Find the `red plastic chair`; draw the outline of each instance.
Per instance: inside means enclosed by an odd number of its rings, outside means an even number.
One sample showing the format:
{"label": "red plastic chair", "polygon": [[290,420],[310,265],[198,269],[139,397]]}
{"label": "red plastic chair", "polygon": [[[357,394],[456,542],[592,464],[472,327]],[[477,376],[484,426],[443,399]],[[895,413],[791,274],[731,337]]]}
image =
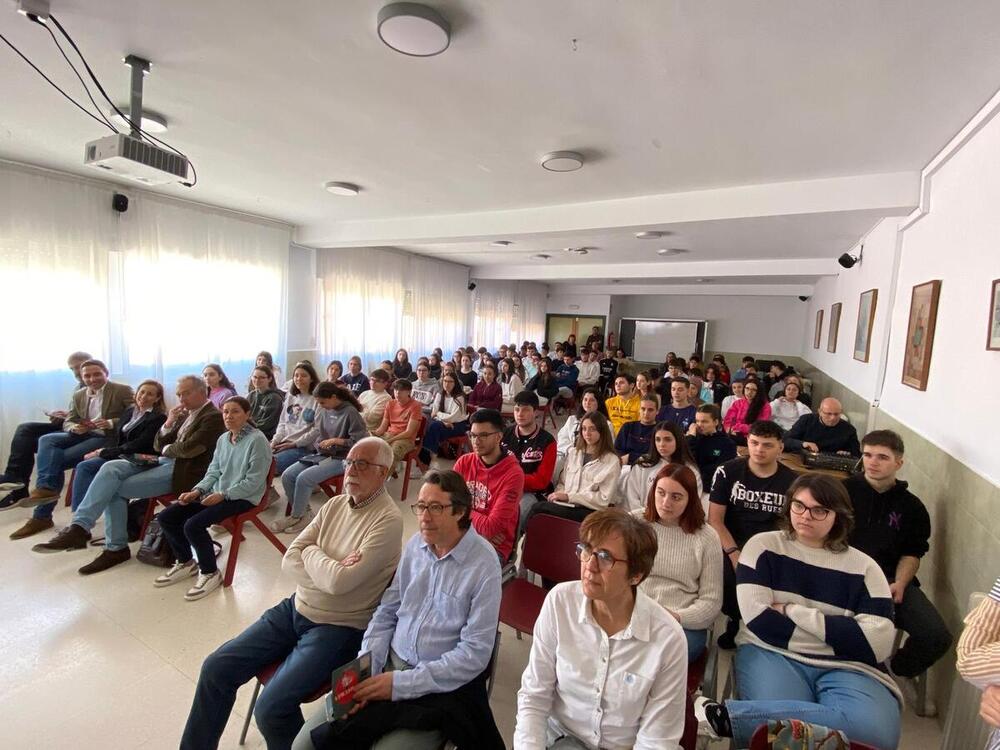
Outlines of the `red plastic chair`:
{"label": "red plastic chair", "polygon": [[[319,483],[319,487],[328,498],[332,498],[343,493],[344,474],[329,478]],[[285,513],[287,516],[290,512],[290,504],[287,504]]]}
{"label": "red plastic chair", "polygon": [[558,428],[553,411],[553,400],[550,399],[545,405],[539,407],[541,414],[541,426],[544,430],[546,417],[548,417],[552,425],[552,429],[558,431]]}
{"label": "red plastic chair", "polygon": [[[580,523],[548,514],[536,514],[529,520],[524,539],[522,558],[524,568],[556,583],[577,580],[580,576],[580,564],[575,554],[575,545],[579,540]],[[515,578],[504,587],[500,607],[500,621],[517,631],[518,637],[523,633],[531,633],[547,593],[544,588],[534,585],[524,578]]]}
{"label": "red plastic chair", "polygon": [[[245,718],[238,745],[244,745],[253,713],[261,690],[272,678],[283,662],[278,661],[267,666],[256,675],[256,683]],[[332,689],[331,682],[326,682],[305,698],[302,703],[310,703],[319,699]]]}
{"label": "red plastic chair", "polygon": [[[767,724],[762,724],[756,728],[752,736],[749,750],[771,750],[772,745],[768,740]],[[850,746],[851,750],[877,750],[879,749],[864,743],[851,741]]]}
{"label": "red plastic chair", "polygon": [[71,475],[65,491],[65,503],[64,503],[66,507],[71,507],[72,503],[72,491],[73,485],[75,478],[75,468],[71,471]]}
{"label": "red plastic chair", "polygon": [[403,457],[404,468],[403,483],[401,493],[400,501],[404,502],[407,498],[410,480],[410,471],[412,464],[416,461],[422,446],[424,436],[428,422],[427,417],[423,415],[414,440],[415,447]]}

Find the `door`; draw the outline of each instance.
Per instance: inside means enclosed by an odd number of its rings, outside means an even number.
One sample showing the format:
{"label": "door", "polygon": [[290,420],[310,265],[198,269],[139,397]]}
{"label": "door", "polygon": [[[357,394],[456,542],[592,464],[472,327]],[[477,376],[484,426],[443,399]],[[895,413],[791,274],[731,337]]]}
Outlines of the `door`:
{"label": "door", "polygon": [[602,338],[602,347],[607,343],[606,316],[580,316],[553,314],[548,314],[546,321],[546,341],[554,352],[556,342],[565,342],[570,334],[575,334],[578,350],[583,346],[590,335],[594,326],[599,328]]}

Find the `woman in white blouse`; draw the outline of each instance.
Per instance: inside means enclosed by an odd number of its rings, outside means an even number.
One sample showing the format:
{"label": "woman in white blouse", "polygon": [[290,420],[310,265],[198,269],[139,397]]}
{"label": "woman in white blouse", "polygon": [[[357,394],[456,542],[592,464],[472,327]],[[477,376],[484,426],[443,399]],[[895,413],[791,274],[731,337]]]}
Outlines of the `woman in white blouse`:
{"label": "woman in white blouse", "polygon": [[800,417],[811,413],[810,408],[798,400],[802,389],[800,380],[794,376],[790,376],[785,379],[782,395],[771,401],[772,420],[781,426],[786,431],[790,429]]}
{"label": "woman in white blouse", "polygon": [[649,750],[679,750],[684,721],[687,670],[686,645],[680,624],[638,588],[652,567],[658,545],[650,525],[619,510],[609,509],[590,514],[581,525],[577,554],[581,567],[581,580],[559,584],[548,593],[536,622],[528,665],[522,676],[514,740],[514,750],[599,748]]}
{"label": "woman in white blouse", "polygon": [[501,359],[499,366],[500,370],[499,381],[503,395],[503,400],[502,411],[508,413],[513,411],[513,406],[514,398],[520,391],[524,389],[524,380],[518,373],[513,360],[509,358]]}
{"label": "woman in white blouse", "polygon": [[642,456],[632,465],[622,467],[620,474],[619,497],[619,506],[628,511],[645,510],[655,478],[663,468],[672,463],[688,466],[695,473],[697,490],[699,498],[703,491],[700,473],[682,432],[679,426],[673,422],[663,421],[658,423],[654,429],[653,439],[648,453]]}
{"label": "woman in white blouse", "polygon": [[[604,401],[599,391],[593,387],[589,387],[583,390],[579,400],[576,412],[568,417],[558,432],[556,442],[556,464],[552,477],[559,477],[565,464],[566,458],[571,448],[575,446],[579,437],[581,420],[587,413],[600,412],[606,419],[608,415]],[[612,424],[608,421],[608,430],[613,442],[614,437]]]}
{"label": "woman in white blouse", "polygon": [[687,642],[689,662],[696,660],[704,652],[707,642],[708,629],[721,611],[723,587],[723,557],[720,539],[714,529],[707,524],[696,481],[699,473],[684,465],[672,463],[665,466],[657,473],[645,507],[634,513],[651,523],[657,538],[658,546],[651,572],[641,585],[641,590],[664,607],[682,626]]}

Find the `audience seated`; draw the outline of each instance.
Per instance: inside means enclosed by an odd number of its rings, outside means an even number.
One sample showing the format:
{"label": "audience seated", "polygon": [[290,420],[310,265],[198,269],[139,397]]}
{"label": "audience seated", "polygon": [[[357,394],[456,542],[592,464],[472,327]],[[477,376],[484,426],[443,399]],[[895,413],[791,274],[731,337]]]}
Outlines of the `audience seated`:
{"label": "audience seated", "polygon": [[733,737],[737,747],[747,747],[756,727],[770,719],[799,719],[848,733],[850,739],[883,748],[896,748],[899,744],[901,695],[882,664],[891,654],[895,635],[891,594],[885,575],[872,558],[847,545],[852,523],[851,503],[841,482],[816,472],[800,476],[789,489],[790,501],[780,515],[781,530],[762,533],[749,540],[739,559],[738,584],[739,606],[744,618],[733,665],[737,698],[721,704],[699,697],[695,710],[719,737]]}
{"label": "audience seated", "polygon": [[754,357],[750,356],[744,356],[741,361],[741,366],[733,376],[734,380],[740,379],[741,380],[746,380],[751,368],[756,372],[755,361]]}
{"label": "audience seated", "polygon": [[586,347],[588,350],[592,350],[593,345],[596,344],[600,347],[603,343],[604,340],[599,326],[593,326],[591,332],[586,341]]}
{"label": "audience seated", "polygon": [[711,398],[703,399],[708,403],[712,403],[720,406],[724,400],[730,393],[730,389],[722,379],[721,370],[717,364],[711,363],[705,370],[704,376],[703,391],[706,390],[711,394]]}
{"label": "audience seated", "polygon": [[634,464],[637,459],[644,454],[648,453],[652,445],[654,429],[657,422],[657,403],[654,397],[647,396],[640,399],[639,421],[626,422],[618,431],[614,441],[615,450],[620,454],[622,464]]}
{"label": "audience seated", "polygon": [[656,393],[655,386],[655,382],[657,375],[655,370],[653,371],[642,371],[637,374],[635,380],[635,390],[640,397],[651,396],[656,398],[658,405],[662,403],[660,395]]}
{"label": "audience seated", "polygon": [[308,453],[302,456],[282,472],[281,481],[290,510],[289,515],[280,517],[271,523],[271,530],[280,533],[298,533],[312,520],[313,514],[309,504],[310,497],[322,481],[344,474],[344,461],[351,447],[368,435],[366,424],[359,410],[360,403],[347,387],[324,382],[316,387],[314,394],[318,408],[312,431],[313,442]]}
{"label": "audience seated", "polygon": [[515,396],[524,389],[523,366],[519,375],[517,366],[514,359],[521,360],[516,357],[500,360],[500,370],[499,381],[502,391],[502,411],[508,413],[512,410]]}
{"label": "audience seated", "polygon": [[622,467],[619,478],[618,504],[625,510],[631,512],[645,508],[649,494],[656,476],[660,470],[669,464],[678,464],[687,466],[694,472],[699,500],[703,490],[700,475],[680,428],[675,423],[663,421],[655,424],[653,438],[649,450],[632,465]]}
{"label": "audience seated", "polygon": [[[269,351],[261,350],[255,359],[255,369],[259,367],[269,367],[276,387],[278,383],[284,383],[284,378],[282,368],[274,362],[272,354]],[[253,391],[255,387],[253,383],[253,379],[254,371],[252,370],[248,378],[248,385],[247,387],[248,393]]]}
{"label": "audience seated", "polygon": [[737,378],[733,380],[730,388],[732,393],[723,399],[721,406],[721,415],[724,420],[733,404],[743,399],[744,395],[744,390],[745,380]]}
{"label": "audience seated", "polygon": [[409,380],[400,378],[394,384],[394,397],[385,408],[382,423],[372,434],[385,440],[391,447],[393,455],[393,471],[397,462],[403,461],[404,457],[414,449],[422,417],[421,404],[412,398],[413,386]]}
{"label": "audience seated", "polygon": [[370,432],[378,429],[382,422],[386,407],[392,399],[392,394],[388,391],[392,376],[383,369],[378,369],[369,374],[369,389],[357,394],[357,400],[360,406],[366,428]]}
{"label": "audience seated", "polygon": [[[150,498],[168,494],[179,495],[188,491],[205,477],[220,438],[226,430],[222,415],[208,399],[207,386],[199,376],[189,375],[178,379],[176,394],[179,404],[171,409],[153,441],[153,451],[160,454],[157,465],[151,468],[125,459],[110,460],[101,466],[73,515],[73,522],[48,543],[47,548],[82,549],[86,547],[98,518],[105,513],[105,552],[93,563],[96,572],[129,559],[127,531],[127,506],[130,498]],[[192,575],[195,569],[189,566]]]}
{"label": "audience seated", "polygon": [[979,715],[992,729],[986,747],[993,750],[1000,744],[1000,579],[996,580],[988,594],[965,619],[965,626],[957,647],[957,670],[964,680],[982,690]]}
{"label": "audience seated", "polygon": [[515,397],[513,406],[514,426],[507,429],[502,439],[504,447],[514,455],[521,467],[524,477],[524,487],[519,506],[518,538],[523,532],[524,524],[531,507],[551,491],[556,458],[556,442],[550,433],[540,426],[537,419],[538,397],[530,391],[523,391]]}
{"label": "audience seated", "polygon": [[458,457],[453,470],[465,479],[472,499],[471,522],[477,533],[495,547],[501,563],[506,563],[512,556],[517,531],[519,506],[523,494],[524,475],[517,458],[503,444],[504,427],[500,412],[492,409],[479,409],[470,418],[469,434],[473,451]]}
{"label": "audience seated", "polygon": [[315,422],[317,405],[313,392],[320,381],[315,369],[310,365],[300,363],[295,367],[276,431],[270,442],[276,463],[276,474],[280,475],[308,452],[315,440],[316,434]]}
{"label": "audience seated", "polygon": [[355,444],[347,454],[344,493],[325,503],[315,518],[290,545],[282,561],[282,570],[296,583],[295,593],[265,612],[258,621],[208,656],[203,663],[181,743],[181,750],[208,750],[217,748],[237,695],[237,689],[271,664],[282,663],[257,700],[254,712],[256,723],[269,748],[289,748],[304,722],[299,705],[330,679],[331,671],[357,656],[364,631],[400,559],[403,528],[401,514],[385,486],[392,458],[386,443],[368,437]]}
{"label": "audience seated", "polygon": [[463,389],[464,393],[468,394],[475,386],[478,380],[478,375],[472,366],[472,357],[466,354],[461,357],[459,370],[455,373]]}
{"label": "audience seated", "polygon": [[675,377],[670,382],[670,402],[662,407],[657,415],[657,421],[670,421],[678,425],[682,431],[687,431],[690,425],[694,422],[696,409],[695,404],[691,402],[689,390],[689,380],[682,377]]}
{"label": "audience seated", "polygon": [[649,524],[613,508],[592,514],[582,523],[578,548],[581,580],[559,584],[547,595],[535,625],[530,656],[519,690],[514,747],[519,749],[628,748],[678,750],[685,721],[686,685],[686,649],[681,625],[637,586],[644,582],[654,564],[658,543]]}
{"label": "audience seated", "polygon": [[540,512],[580,521],[595,510],[600,510],[614,504],[616,500],[620,461],[615,453],[606,418],[599,412],[585,414],[580,421],[580,433],[575,446],[570,449],[562,472],[558,479],[555,491],[549,494],[546,501],[537,503],[529,510],[529,516]]}
{"label": "audience seated", "polygon": [[722,430],[719,409],[715,404],[704,404],[697,409],[694,422],[687,430],[686,441],[697,466],[703,487],[707,489],[711,487],[714,474],[719,465],[737,457],[737,448],[735,442]]}
{"label": "audience seated", "polygon": [[657,552],[649,575],[640,585],[640,589],[663,607],[682,626],[687,642],[688,662],[693,662],[703,654],[707,645],[708,630],[720,612],[722,601],[723,556],[718,535],[706,521],[697,482],[697,473],[682,464],[673,463],[665,465],[657,472],[643,508],[633,512],[651,523],[657,538]]}
{"label": "audience seated", "polygon": [[810,414],[810,409],[798,399],[801,392],[801,382],[797,376],[791,375],[777,384],[783,386],[779,390],[779,395],[770,402],[771,414],[771,419],[781,426],[786,431],[791,429],[800,417]]}
{"label": "audience seated", "polygon": [[771,420],[771,408],[766,398],[762,384],[755,381],[749,381],[744,384],[743,398],[733,403],[723,420],[725,430],[730,435],[740,444],[745,444],[746,438],[750,431],[751,426],[758,420]]}
{"label": "audience seated", "polygon": [[849,535],[850,545],[873,558],[888,579],[893,602],[895,625],[909,636],[891,659],[890,668],[896,677],[911,678],[924,673],[950,649],[952,636],[940,615],[924,593],[916,576],[922,557],[928,552],[931,529],[930,517],[922,502],[908,490],[907,482],[897,479],[897,473],[904,463],[904,443],[897,433],[886,430],[877,430],[867,434],[861,441],[863,472],[844,481],[853,508],[854,526]]}
{"label": "audience seated", "polygon": [[428,356],[428,372],[430,379],[439,380],[442,374],[441,354],[433,353]]}
{"label": "audience seated", "polygon": [[568,399],[574,398],[579,375],[579,370],[575,363],[575,354],[564,352],[562,359],[562,364],[557,367],[555,372],[558,389],[558,394],[561,398]]}
{"label": "audience seated", "polygon": [[469,426],[465,395],[455,373],[447,372],[442,378],[441,391],[432,406],[431,419],[426,431],[418,458],[411,472],[411,478],[420,479],[437,453],[441,443],[449,438],[467,434]]}
{"label": "audience seated", "polygon": [[468,396],[468,403],[470,407],[490,409],[499,411],[502,407],[503,399],[503,391],[501,385],[496,382],[496,371],[492,363],[488,363],[481,371],[479,379]]}
{"label": "audience seated", "polygon": [[[560,476],[568,451],[577,444],[580,428],[580,421],[587,413],[599,412],[607,418],[607,412],[603,399],[595,388],[588,388],[582,394],[578,402],[576,412],[568,417],[557,434],[556,443],[556,459],[555,476]],[[611,425],[607,422],[608,428],[612,441],[614,440]]]}
{"label": "audience seated", "polygon": [[538,370],[535,376],[530,379],[526,384],[526,390],[534,392],[538,397],[540,405],[543,406],[551,399],[555,398],[559,393],[559,387],[555,376],[552,370],[551,360],[547,357],[542,356],[539,360],[537,366]]}
{"label": "audience seated", "polygon": [[513,366],[511,370],[512,374],[517,376],[521,383],[523,389],[523,384],[526,383],[528,378],[526,372],[524,364],[526,357],[520,355],[516,353],[510,356],[509,358]]}
{"label": "audience seated", "polygon": [[597,386],[600,374],[600,366],[598,362],[597,354],[591,351],[584,351],[581,355],[580,361],[577,363],[578,373],[578,378],[577,382],[580,387],[590,387]]}
{"label": "audience seated", "polygon": [[416,379],[413,381],[411,395],[414,400],[420,403],[423,413],[429,416],[433,402],[440,392],[440,384],[438,380],[431,375],[431,368],[430,364],[418,364],[416,368]]}
{"label": "audience seated", "polygon": [[251,372],[250,385],[248,400],[251,405],[251,417],[254,424],[265,436],[268,440],[272,439],[277,428],[286,395],[284,391],[278,389],[273,372],[267,365],[259,365]]}
{"label": "audience seated", "polygon": [[210,363],[203,368],[203,377],[209,389],[209,399],[217,409],[221,410],[222,405],[229,397],[237,395],[235,387],[226,375],[220,365],[214,363]]}
{"label": "audience seated", "polygon": [[834,398],[826,398],[821,402],[817,413],[805,415],[799,418],[785,436],[784,440],[785,450],[792,452],[805,451],[828,453],[836,453],[859,457],[861,453],[856,428],[842,418],[843,408],[840,402]]}
{"label": "audience seated", "polygon": [[724,567],[724,590],[723,611],[729,618],[727,630],[719,639],[719,646],[732,649],[741,614],[736,599],[736,572],[742,547],[755,534],[773,530],[776,526],[778,516],[785,504],[788,490],[797,475],[778,461],[782,451],[781,428],[771,421],[757,421],[751,428],[747,441],[748,455],[725,462],[716,470],[711,488],[708,520],[719,536],[728,562]]}
{"label": "audience seated", "polygon": [[628,422],[638,421],[640,417],[640,405],[642,396],[638,393],[634,386],[635,380],[631,374],[619,372],[614,381],[615,395],[605,401],[605,405],[608,412],[608,417],[615,435],[619,432],[624,424]]}
{"label": "audience seated", "polygon": [[413,368],[409,361],[409,356],[407,350],[402,348],[396,351],[394,360],[392,364],[392,374],[394,379],[409,379],[413,372]]}
{"label": "audience seated", "polygon": [[576,360],[578,353],[575,334],[570,334],[567,338],[563,345],[563,356],[569,356]]}
{"label": "audience seated", "polygon": [[598,387],[602,394],[606,394],[612,388],[618,372],[618,362],[615,358],[612,350],[609,348],[605,350],[603,358],[598,361],[599,371]]}
{"label": "audience seated", "polygon": [[370,383],[368,378],[362,371],[362,362],[360,357],[356,356],[352,356],[348,361],[348,374],[342,376],[341,380],[351,391],[357,397],[362,393],[370,389]]}
{"label": "audience seated", "polygon": [[328,365],[326,371],[326,380],[338,384],[343,384],[342,380],[343,372],[343,363],[339,360],[332,360]]}
{"label": "audience seated", "polygon": [[454,472],[430,472],[420,490],[419,499],[412,508],[420,522],[420,532],[405,544],[397,571],[370,622],[362,640],[360,652],[371,652],[373,676],[359,683],[354,698],[360,705],[347,719],[329,725],[323,706],[306,722],[293,744],[293,750],[321,750],[337,747],[368,747],[380,739],[376,747],[412,750],[436,750],[449,740],[459,747],[498,750],[505,747],[490,710],[485,684],[486,672],[497,633],[500,598],[500,567],[495,549],[471,527],[472,499],[464,479]]}
{"label": "audience seated", "polygon": [[64,483],[64,472],[80,463],[89,454],[105,446],[113,436],[124,411],[135,402],[133,392],[130,386],[109,381],[107,368],[102,361],[91,359],[81,364],[80,372],[85,388],[76,391],[73,395],[69,411],[60,431],[42,435],[37,440],[37,475],[34,489],[16,504],[23,508],[34,507],[32,517],[20,528],[10,535],[11,540],[25,538],[53,527],[52,515]]}

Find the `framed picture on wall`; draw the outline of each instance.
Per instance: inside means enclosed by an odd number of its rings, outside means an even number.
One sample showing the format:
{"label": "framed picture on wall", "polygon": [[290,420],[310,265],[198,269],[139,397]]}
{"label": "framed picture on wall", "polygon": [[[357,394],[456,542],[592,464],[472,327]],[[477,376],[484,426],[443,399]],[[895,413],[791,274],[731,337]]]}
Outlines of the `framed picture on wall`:
{"label": "framed picture on wall", "polygon": [[854,346],[854,359],[865,363],[869,362],[871,338],[877,303],[878,292],[877,288],[862,292],[860,296]]}
{"label": "framed picture on wall", "polygon": [[913,286],[904,356],[902,383],[919,390],[926,390],[931,360],[941,283],[940,279]]}
{"label": "framed picture on wall", "polygon": [[992,282],[988,326],[987,350],[1000,351],[1000,279],[997,279]]}
{"label": "framed picture on wall", "polygon": [[822,308],[818,310],[817,309],[814,336],[814,349],[819,349],[821,344],[824,311]]}
{"label": "framed picture on wall", "polygon": [[837,342],[839,331],[839,326],[842,308],[842,303],[834,303],[831,308],[831,314],[828,334],[827,351],[830,353],[835,353],[837,349]]}

